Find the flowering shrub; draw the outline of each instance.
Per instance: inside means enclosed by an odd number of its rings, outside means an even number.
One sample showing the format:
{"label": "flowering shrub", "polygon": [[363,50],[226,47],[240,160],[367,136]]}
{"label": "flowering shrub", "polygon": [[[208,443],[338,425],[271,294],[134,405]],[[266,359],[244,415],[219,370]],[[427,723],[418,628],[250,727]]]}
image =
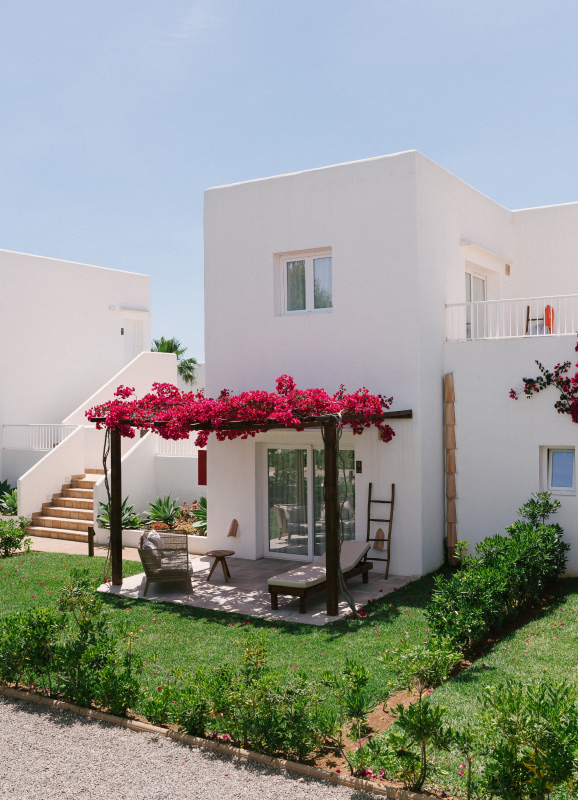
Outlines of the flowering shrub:
{"label": "flowering shrub", "polygon": [[188,439],[191,425],[202,426],[196,437],[196,446],[205,447],[210,431],[215,431],[218,440],[254,437],[261,431],[280,425],[302,430],[304,423],[322,415],[342,415],[343,422],[349,425],[355,434],[360,434],[366,428],[377,427],[381,441],[390,442],[395,433],[383,420],[383,412],[390,407],[392,399],[372,394],[364,387],[351,394],[347,393],[343,385],[333,396],[320,389],[299,390],[291,376],[283,375],[276,380],[277,392],[253,391],[233,395],[224,389],[217,399],[207,398],[202,393],[182,392],[171,384],[153,384],[153,391],[139,400],[134,397],[134,388],[119,386],[112,401],[94,407],[85,413],[88,418],[98,419],[97,428],[119,429],[121,435],[131,438],[135,435],[134,428],[154,429],[165,439]]}
{"label": "flowering shrub", "polygon": [[[535,394],[545,389],[549,386],[555,386],[559,393],[559,399],[555,402],[554,406],[558,413],[564,413],[569,414],[574,422],[578,424],[578,371],[571,377],[567,374],[572,365],[572,361],[556,364],[552,371],[545,368],[540,362],[536,361],[540,374],[535,378],[522,378],[523,387],[510,390],[510,397],[517,400],[522,393],[529,399]],[[578,353],[578,343],[574,350]],[[578,368],[578,362],[574,365]]]}

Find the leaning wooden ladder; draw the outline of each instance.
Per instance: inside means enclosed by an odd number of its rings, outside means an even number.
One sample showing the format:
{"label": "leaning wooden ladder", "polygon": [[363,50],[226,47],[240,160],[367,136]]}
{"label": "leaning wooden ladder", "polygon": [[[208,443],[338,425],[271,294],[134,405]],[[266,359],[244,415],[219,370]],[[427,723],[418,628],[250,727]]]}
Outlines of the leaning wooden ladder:
{"label": "leaning wooden ladder", "polygon": [[[367,527],[367,542],[379,542],[383,543],[386,553],[386,557],[382,558],[367,555],[367,559],[373,561],[386,561],[385,579],[387,580],[389,572],[390,560],[392,524],[395,494],[395,484],[392,484],[391,493],[391,500],[377,500],[372,497],[372,483],[369,483],[368,498]],[[376,503],[385,504],[390,504],[389,519],[377,518],[371,517],[371,506]],[[379,522],[388,523],[387,535],[382,538],[371,538],[370,534],[372,522]],[[375,552],[375,545],[371,550]]]}

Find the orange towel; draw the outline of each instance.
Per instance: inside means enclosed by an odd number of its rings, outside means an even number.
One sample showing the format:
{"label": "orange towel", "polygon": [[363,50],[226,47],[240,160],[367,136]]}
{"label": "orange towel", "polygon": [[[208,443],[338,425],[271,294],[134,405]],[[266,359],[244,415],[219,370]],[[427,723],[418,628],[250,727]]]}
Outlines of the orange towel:
{"label": "orange towel", "polygon": [[379,528],[376,533],[374,544],[374,549],[382,551],[384,550],[385,542],[385,534],[383,530]]}
{"label": "orange towel", "polygon": [[554,318],[554,310],[550,305],[546,305],[545,307],[544,320],[544,324],[546,328],[548,328],[549,332],[553,334]]}

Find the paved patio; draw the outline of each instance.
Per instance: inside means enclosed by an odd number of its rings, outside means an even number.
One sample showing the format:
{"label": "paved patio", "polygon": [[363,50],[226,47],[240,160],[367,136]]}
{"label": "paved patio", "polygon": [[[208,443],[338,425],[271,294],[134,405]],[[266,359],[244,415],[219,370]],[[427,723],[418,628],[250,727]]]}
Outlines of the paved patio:
{"label": "paved patio", "polygon": [[[186,594],[184,585],[158,582],[150,584],[147,596],[143,596],[145,581],[144,573],[125,578],[121,587],[104,584],[99,587],[99,591],[120,596],[129,599],[140,599],[173,603],[240,614],[320,626],[347,616],[351,612],[344,599],[340,598],[338,616],[326,616],[326,596],[324,591],[308,599],[306,614],[299,614],[299,599],[279,596],[279,608],[275,611],[271,610],[267,582],[269,577],[280,574],[301,565],[301,562],[272,559],[260,559],[256,561],[232,557],[226,559],[231,573],[231,582],[226,583],[219,565],[208,583],[206,579],[213,559],[205,556],[193,558],[194,575],[191,582],[192,591],[190,595]],[[414,580],[418,576],[389,576],[388,580],[384,580],[384,566],[377,562],[369,573],[369,584],[363,584],[361,576],[348,580],[348,586],[358,608],[365,605],[369,600],[380,597]]]}

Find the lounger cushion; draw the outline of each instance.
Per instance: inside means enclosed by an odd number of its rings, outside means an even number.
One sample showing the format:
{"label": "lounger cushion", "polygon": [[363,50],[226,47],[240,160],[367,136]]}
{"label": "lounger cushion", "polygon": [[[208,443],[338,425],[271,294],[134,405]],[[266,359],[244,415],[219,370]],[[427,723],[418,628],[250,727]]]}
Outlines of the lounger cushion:
{"label": "lounger cushion", "polygon": [[[326,556],[324,554],[312,564],[307,564],[282,574],[269,578],[268,585],[296,588],[306,588],[324,582],[326,578]],[[350,541],[344,541],[341,547],[341,568],[344,573],[354,569],[371,547],[370,543]]]}
{"label": "lounger cushion", "polygon": [[[370,543],[349,540],[343,542],[341,546],[341,558],[340,560],[342,572],[346,572],[354,568],[362,559],[370,549],[371,545]],[[326,563],[326,555],[325,553],[315,561],[315,565],[325,567]]]}
{"label": "lounger cushion", "polygon": [[297,568],[280,575],[269,578],[268,584],[271,585],[295,588],[307,588],[326,581],[326,572],[325,567],[319,567],[315,564],[307,564],[302,567]]}

